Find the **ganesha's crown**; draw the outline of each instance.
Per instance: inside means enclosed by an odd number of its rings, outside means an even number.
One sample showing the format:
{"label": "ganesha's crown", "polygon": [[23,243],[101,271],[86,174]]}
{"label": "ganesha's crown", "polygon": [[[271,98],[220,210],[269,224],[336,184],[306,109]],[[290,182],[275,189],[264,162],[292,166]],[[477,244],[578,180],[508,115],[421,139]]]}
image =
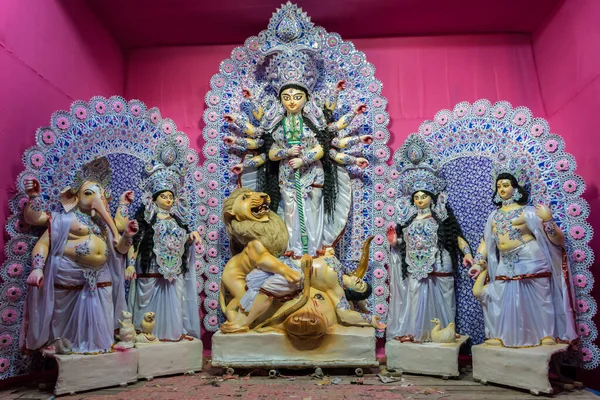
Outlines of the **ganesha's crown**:
{"label": "ganesha's crown", "polygon": [[530,177],[535,176],[535,172],[533,162],[526,154],[514,154],[510,157],[503,153],[499,153],[496,159],[493,163],[491,173],[492,173],[494,189],[499,175],[504,173],[512,175],[517,181],[520,186],[526,188],[529,184]]}
{"label": "ganesha's crown", "polygon": [[71,192],[76,193],[84,182],[97,182],[106,190],[107,190],[111,182],[112,173],[108,159],[105,157],[100,157],[82,166],[81,170],[76,173],[75,180],[71,186]]}

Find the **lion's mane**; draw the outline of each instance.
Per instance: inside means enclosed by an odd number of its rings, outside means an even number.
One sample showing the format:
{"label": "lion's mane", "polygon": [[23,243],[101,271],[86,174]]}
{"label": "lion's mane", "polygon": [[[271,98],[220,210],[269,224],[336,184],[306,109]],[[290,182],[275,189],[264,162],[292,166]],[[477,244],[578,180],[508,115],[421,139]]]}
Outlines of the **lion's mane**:
{"label": "lion's mane", "polygon": [[230,238],[230,247],[232,255],[240,253],[249,242],[253,240],[259,240],[262,244],[273,256],[278,257],[284,253],[288,244],[288,234],[286,226],[282,218],[274,212],[270,210],[268,222],[261,222],[244,219],[249,216],[243,215],[235,215],[243,221],[238,221],[233,214],[233,205],[238,196],[254,191],[247,188],[241,188],[234,191],[225,201],[223,205],[223,218],[227,232]]}

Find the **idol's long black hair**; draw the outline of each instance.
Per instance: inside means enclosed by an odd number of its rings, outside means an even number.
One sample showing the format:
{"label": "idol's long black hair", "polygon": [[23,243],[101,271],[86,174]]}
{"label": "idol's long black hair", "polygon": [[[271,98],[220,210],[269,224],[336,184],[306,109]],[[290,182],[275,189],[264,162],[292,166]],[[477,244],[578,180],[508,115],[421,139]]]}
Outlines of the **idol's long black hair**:
{"label": "idol's long black hair", "polygon": [[[436,213],[432,211],[432,216],[438,225],[438,229],[437,233],[438,237],[438,258],[441,265],[442,259],[442,253],[441,249],[447,250],[452,261],[453,270],[456,271],[461,253],[458,247],[458,238],[460,237],[464,239],[462,230],[457,220],[451,207],[446,203],[447,217],[444,221],[440,220]],[[403,232],[413,221],[417,215],[415,215],[409,219],[405,225],[396,224],[396,232],[399,239],[403,239],[399,243],[399,248],[401,256],[402,268],[402,278],[405,279],[408,275],[408,266],[406,262],[406,243],[403,238]],[[428,191],[423,190],[421,191],[431,197],[431,209],[437,202],[438,196]],[[414,204],[414,192],[411,198],[411,204]]]}
{"label": "idol's long black hair", "polygon": [[[330,143],[333,138],[332,134],[327,129],[319,130],[306,116],[302,115],[303,124],[315,133],[318,142],[323,149],[324,154],[320,160],[324,171],[324,181],[323,194],[325,213],[330,221],[332,220],[335,209],[337,193],[337,169],[333,161],[329,156],[329,152],[331,147]],[[258,171],[258,188],[269,195],[271,199],[271,209],[277,212],[281,198],[279,180],[279,161],[273,161],[269,160],[268,153],[274,142],[272,134],[284,121],[280,121],[271,131],[265,133],[263,137],[264,143],[259,152],[266,154],[265,166]],[[281,102],[281,94],[284,90],[292,88],[304,92],[308,101],[309,95],[303,87],[294,84],[290,84],[282,87],[279,93],[279,99]],[[331,118],[331,113],[324,113],[329,123]]]}
{"label": "idol's long black hair", "polygon": [[345,296],[348,301],[359,301],[367,299],[371,296],[372,290],[372,286],[368,283],[366,283],[367,285],[366,291],[361,293],[347,288],[344,288]]}
{"label": "idol's long black hair", "polygon": [[[156,222],[157,217],[156,213],[148,224],[144,218],[144,207],[141,207],[138,211],[135,216],[139,226],[139,230],[133,238],[133,244],[134,248],[138,248],[138,259],[140,258],[142,273],[147,273],[155,256],[153,252],[154,246],[154,234],[155,232],[153,227]],[[182,273],[187,273],[188,271],[187,261],[190,244],[186,240],[184,253],[182,257]],[[189,234],[188,226],[184,224],[182,220],[175,215],[172,215],[178,226],[182,228]],[[152,198],[153,202],[157,199],[159,195],[165,192],[171,192],[167,190],[163,190],[154,194]]]}
{"label": "idol's long black hair", "polygon": [[514,202],[520,205],[527,205],[529,198],[529,192],[524,187],[520,186],[516,178],[512,174],[506,173],[502,173],[497,176],[494,187],[494,193],[492,199],[492,201],[496,206],[501,207],[502,205],[502,201],[497,202],[495,199],[497,192],[497,185],[498,181],[507,179],[511,181],[511,186],[521,194],[521,198]]}

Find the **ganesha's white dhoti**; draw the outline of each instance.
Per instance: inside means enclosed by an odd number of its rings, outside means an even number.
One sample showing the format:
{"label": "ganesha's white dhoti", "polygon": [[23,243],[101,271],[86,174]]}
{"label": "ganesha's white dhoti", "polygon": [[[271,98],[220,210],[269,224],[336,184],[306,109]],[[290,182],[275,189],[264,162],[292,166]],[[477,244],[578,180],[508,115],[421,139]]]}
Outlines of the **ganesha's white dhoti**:
{"label": "ganesha's white dhoti", "polygon": [[[124,259],[109,245],[106,265],[101,267],[91,268],[77,263],[63,254],[73,217],[72,213],[53,213],[51,221],[51,246],[44,272],[44,281],[41,289],[29,287],[26,300],[22,339],[22,347],[33,350],[41,348],[54,339],[65,338],[72,342],[74,352],[81,353],[109,351],[114,341],[114,330],[118,327],[117,320],[121,315],[121,311],[126,310],[124,287]],[[112,236],[109,230],[107,243],[112,243]]]}

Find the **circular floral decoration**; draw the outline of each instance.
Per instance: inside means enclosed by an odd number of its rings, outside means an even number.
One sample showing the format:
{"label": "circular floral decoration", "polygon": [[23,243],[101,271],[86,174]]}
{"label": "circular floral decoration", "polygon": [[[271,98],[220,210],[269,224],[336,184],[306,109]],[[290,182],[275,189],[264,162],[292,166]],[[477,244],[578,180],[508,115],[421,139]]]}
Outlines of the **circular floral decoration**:
{"label": "circular floral decoration", "polygon": [[84,120],[87,116],[87,110],[83,107],[77,107],[75,110],[75,114],[78,119],[80,120]]}
{"label": "circular floral decoration", "polygon": [[69,120],[65,117],[59,117],[58,119],[57,117],[56,123],[57,127],[62,130],[67,130],[70,126]]}
{"label": "circular floral decoration", "polygon": [[105,103],[101,102],[97,102],[95,106],[95,109],[98,114],[104,114],[106,111],[106,107]]}
{"label": "circular floral decoration", "polygon": [[8,266],[7,271],[8,276],[12,278],[16,278],[22,276],[24,268],[22,264],[17,263],[13,263]]}
{"label": "circular floral decoration", "polygon": [[9,360],[6,358],[2,357],[1,359],[0,357],[0,373],[5,373],[10,367],[10,360]]}
{"label": "circular floral decoration", "polygon": [[18,317],[18,311],[11,307],[7,307],[9,308],[4,309],[1,316],[3,322],[8,325],[12,325],[13,324],[17,321]]}
{"label": "circular floral decoration", "polygon": [[12,334],[4,333],[0,335],[0,349],[5,349],[10,347],[13,343],[14,342]]}
{"label": "circular floral decoration", "polygon": [[14,302],[18,300],[22,297],[22,293],[23,294],[21,289],[15,286],[11,286],[6,289],[5,295],[7,299],[13,302]]}
{"label": "circular floral decoration", "polygon": [[500,106],[494,110],[494,117],[501,119],[506,115],[506,110],[504,107]]}

